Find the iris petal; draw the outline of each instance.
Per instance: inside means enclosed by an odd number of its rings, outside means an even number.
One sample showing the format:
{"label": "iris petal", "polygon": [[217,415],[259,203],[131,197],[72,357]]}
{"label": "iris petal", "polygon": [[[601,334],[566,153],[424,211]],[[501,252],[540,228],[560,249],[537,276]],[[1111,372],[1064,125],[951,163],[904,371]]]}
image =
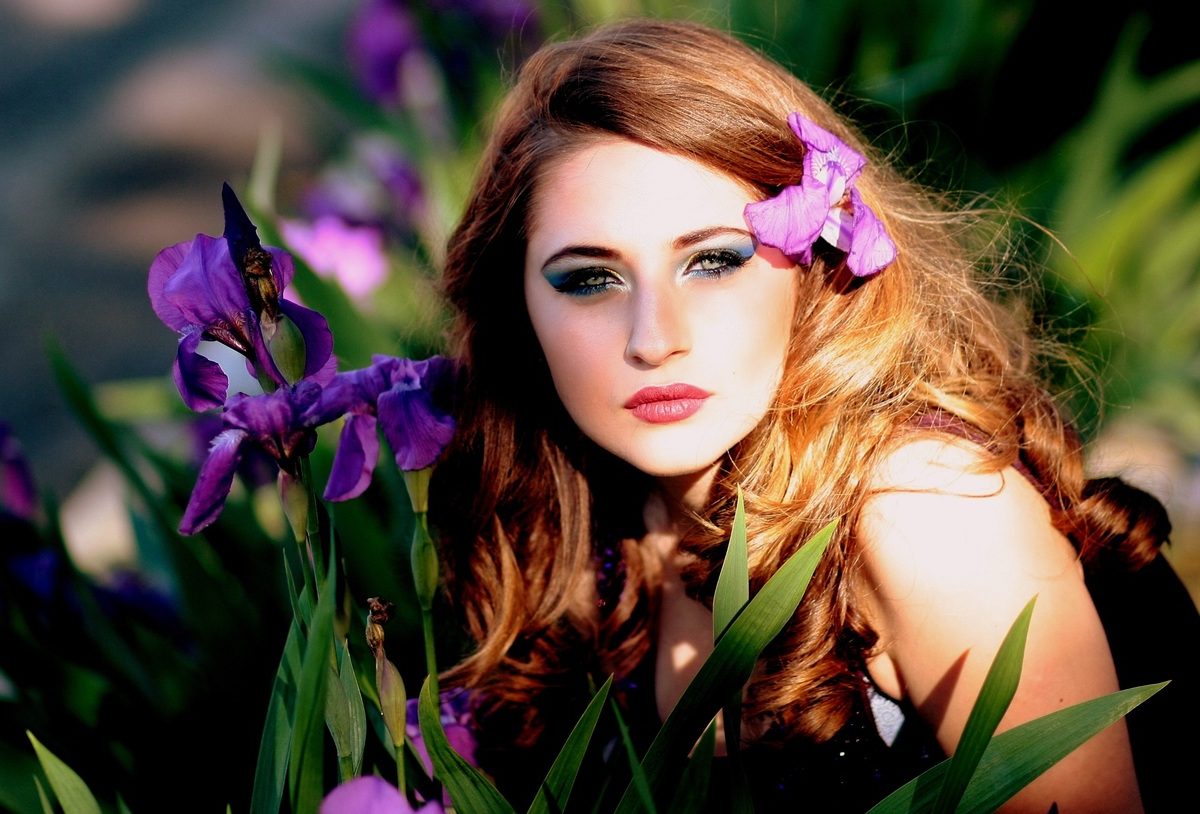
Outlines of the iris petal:
{"label": "iris petal", "polygon": [[432,465],[453,436],[454,430],[453,419],[437,410],[429,392],[422,389],[408,389],[400,386],[380,395],[377,404],[377,410],[382,429],[394,454],[397,465],[401,470],[410,471],[418,470]]}
{"label": "iris petal", "polygon": [[379,447],[376,417],[365,414],[352,414],[346,418],[324,494],[324,499],[332,501],[342,501],[358,497],[369,485],[378,459]]}
{"label": "iris petal", "polygon": [[193,330],[182,335],[173,367],[173,377],[182,399],[188,408],[197,411],[201,411],[220,408],[224,403],[228,388],[228,379],[218,364],[197,353],[197,349],[202,337],[200,330]]}
{"label": "iris petal", "polygon": [[234,475],[242,456],[242,444],[248,436],[246,432],[236,429],[228,429],[217,435],[213,440],[208,457],[202,466],[179,527],[180,533],[187,535],[195,534],[216,520],[220,513],[231,488]]}

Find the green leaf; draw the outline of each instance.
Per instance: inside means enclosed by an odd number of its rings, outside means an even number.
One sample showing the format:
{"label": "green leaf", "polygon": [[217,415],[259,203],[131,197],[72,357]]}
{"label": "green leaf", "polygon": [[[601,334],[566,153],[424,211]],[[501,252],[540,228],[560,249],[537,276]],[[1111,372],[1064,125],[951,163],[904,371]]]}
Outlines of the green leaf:
{"label": "green leaf", "polygon": [[39,801],[44,814],[55,814],[53,807],[39,778],[35,776],[33,777]]}
{"label": "green leaf", "polygon": [[101,814],[99,805],[85,783],[75,772],[43,745],[30,731],[26,730],[26,734],[33,746],[43,770],[65,814]]}
{"label": "green leaf", "polygon": [[420,729],[434,767],[434,775],[448,790],[457,810],[464,812],[487,812],[491,814],[513,814],[514,810],[486,776],[454,751],[446,736],[441,722],[439,700],[433,693],[433,686],[428,675],[423,684],[418,703],[418,713]]}
{"label": "green leaf", "polygon": [[[1045,771],[1083,743],[1165,687],[1169,681],[1120,691],[1059,710],[1008,730],[992,738],[959,804],[956,814],[985,814],[992,812]],[[930,811],[951,761],[946,760],[910,781],[872,808],[867,814],[908,814]]]}
{"label": "green leaf", "polygon": [[346,640],[342,640],[337,647],[336,681],[329,681],[326,698],[326,722],[334,741],[340,763],[344,763],[350,775],[343,780],[360,774],[366,739],[366,716],[361,692]]}
{"label": "green leaf", "polygon": [[[647,777],[655,791],[673,788],[682,772],[682,762],[724,702],[748,680],[760,653],[780,632],[795,612],[822,555],[832,539],[838,522],[833,521],[818,532],[781,566],[730,625],[659,731],[642,762]],[[623,814],[636,810],[637,802],[628,787],[617,810]]]}
{"label": "green leaf", "polygon": [[293,720],[301,662],[301,631],[297,621],[293,619],[272,688],[257,761],[250,808],[251,814],[277,814],[283,797],[293,732]]}
{"label": "green leaf", "polygon": [[611,675],[594,695],[567,739],[546,776],[527,814],[548,814],[566,809],[575,780],[610,691],[613,679]]}
{"label": "green leaf", "polygon": [[667,814],[690,814],[703,810],[707,797],[712,760],[715,751],[716,733],[715,720],[707,729],[695,748],[682,777],[680,784]]}
{"label": "green leaf", "polygon": [[714,641],[718,640],[728,626],[749,600],[748,556],[743,495],[739,485],[733,526],[715,590],[713,604]]}
{"label": "green leaf", "polygon": [[638,800],[648,814],[656,814],[656,807],[652,791],[642,763],[638,761],[636,751],[629,730],[614,699],[611,705],[618,728],[620,737],[631,768],[632,776],[631,784],[638,796]]}
{"label": "green leaf", "polygon": [[325,698],[327,687],[328,668],[333,646],[333,624],[336,599],[336,558],[331,556],[326,578],[314,612],[300,672],[289,767],[289,787],[293,811],[303,812],[316,811],[324,790],[323,763],[323,747]]}
{"label": "green leaf", "polygon": [[[749,580],[744,498],[739,485],[735,513],[729,541],[715,591],[713,612],[714,642],[719,640],[721,635],[749,600]],[[753,810],[748,785],[740,757],[741,711],[741,692],[740,687],[730,698],[723,708],[723,721],[731,784],[732,814],[750,814]]]}
{"label": "green leaf", "polygon": [[949,814],[954,811],[966,788],[996,729],[1015,695],[1020,679],[1028,630],[1036,600],[1035,595],[1017,617],[1003,641],[991,665],[967,720],[945,776],[940,793],[933,808],[934,814]]}

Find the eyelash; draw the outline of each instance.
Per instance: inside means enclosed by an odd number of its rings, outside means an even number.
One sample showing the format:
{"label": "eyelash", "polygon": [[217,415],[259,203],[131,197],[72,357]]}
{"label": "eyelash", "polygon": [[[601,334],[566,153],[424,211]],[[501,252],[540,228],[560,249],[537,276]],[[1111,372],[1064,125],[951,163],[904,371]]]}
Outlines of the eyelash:
{"label": "eyelash", "polygon": [[[558,279],[551,281],[551,285],[559,292],[567,295],[584,297],[601,293],[620,282],[616,274],[607,269],[591,267],[568,272]],[[704,250],[690,258],[687,268],[692,275],[708,279],[720,279],[733,273],[749,261],[750,256],[730,249]],[[696,268],[707,263],[716,264],[706,268]]]}

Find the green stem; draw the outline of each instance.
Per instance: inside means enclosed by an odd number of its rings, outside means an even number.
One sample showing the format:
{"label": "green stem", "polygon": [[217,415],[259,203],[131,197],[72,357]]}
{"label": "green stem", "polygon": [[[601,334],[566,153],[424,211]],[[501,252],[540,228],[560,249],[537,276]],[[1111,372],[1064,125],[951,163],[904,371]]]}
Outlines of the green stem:
{"label": "green stem", "polygon": [[349,755],[338,755],[339,776],[341,782],[345,782],[354,778],[353,758]]}
{"label": "green stem", "polygon": [[320,537],[319,503],[314,484],[309,457],[306,455],[301,457],[300,463],[301,479],[305,487],[308,498],[308,509],[306,523],[305,537],[311,563],[315,574],[325,574],[324,551]]}
{"label": "green stem", "polygon": [[431,609],[422,608],[422,626],[425,648],[426,663],[429,682],[435,698],[439,692],[438,681],[438,673],[433,633],[433,621]]}

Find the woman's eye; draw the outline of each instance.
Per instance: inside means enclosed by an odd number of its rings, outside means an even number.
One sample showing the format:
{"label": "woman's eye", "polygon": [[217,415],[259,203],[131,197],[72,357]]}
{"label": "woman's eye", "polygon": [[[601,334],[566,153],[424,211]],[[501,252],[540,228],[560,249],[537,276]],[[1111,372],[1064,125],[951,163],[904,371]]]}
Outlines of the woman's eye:
{"label": "woman's eye", "polygon": [[725,249],[706,251],[694,256],[688,264],[687,271],[693,275],[719,278],[734,272],[748,261],[751,255],[732,250]]}
{"label": "woman's eye", "polygon": [[603,269],[580,269],[550,276],[549,281],[554,289],[565,294],[577,296],[586,296],[600,293],[619,284],[620,280],[610,271]]}

